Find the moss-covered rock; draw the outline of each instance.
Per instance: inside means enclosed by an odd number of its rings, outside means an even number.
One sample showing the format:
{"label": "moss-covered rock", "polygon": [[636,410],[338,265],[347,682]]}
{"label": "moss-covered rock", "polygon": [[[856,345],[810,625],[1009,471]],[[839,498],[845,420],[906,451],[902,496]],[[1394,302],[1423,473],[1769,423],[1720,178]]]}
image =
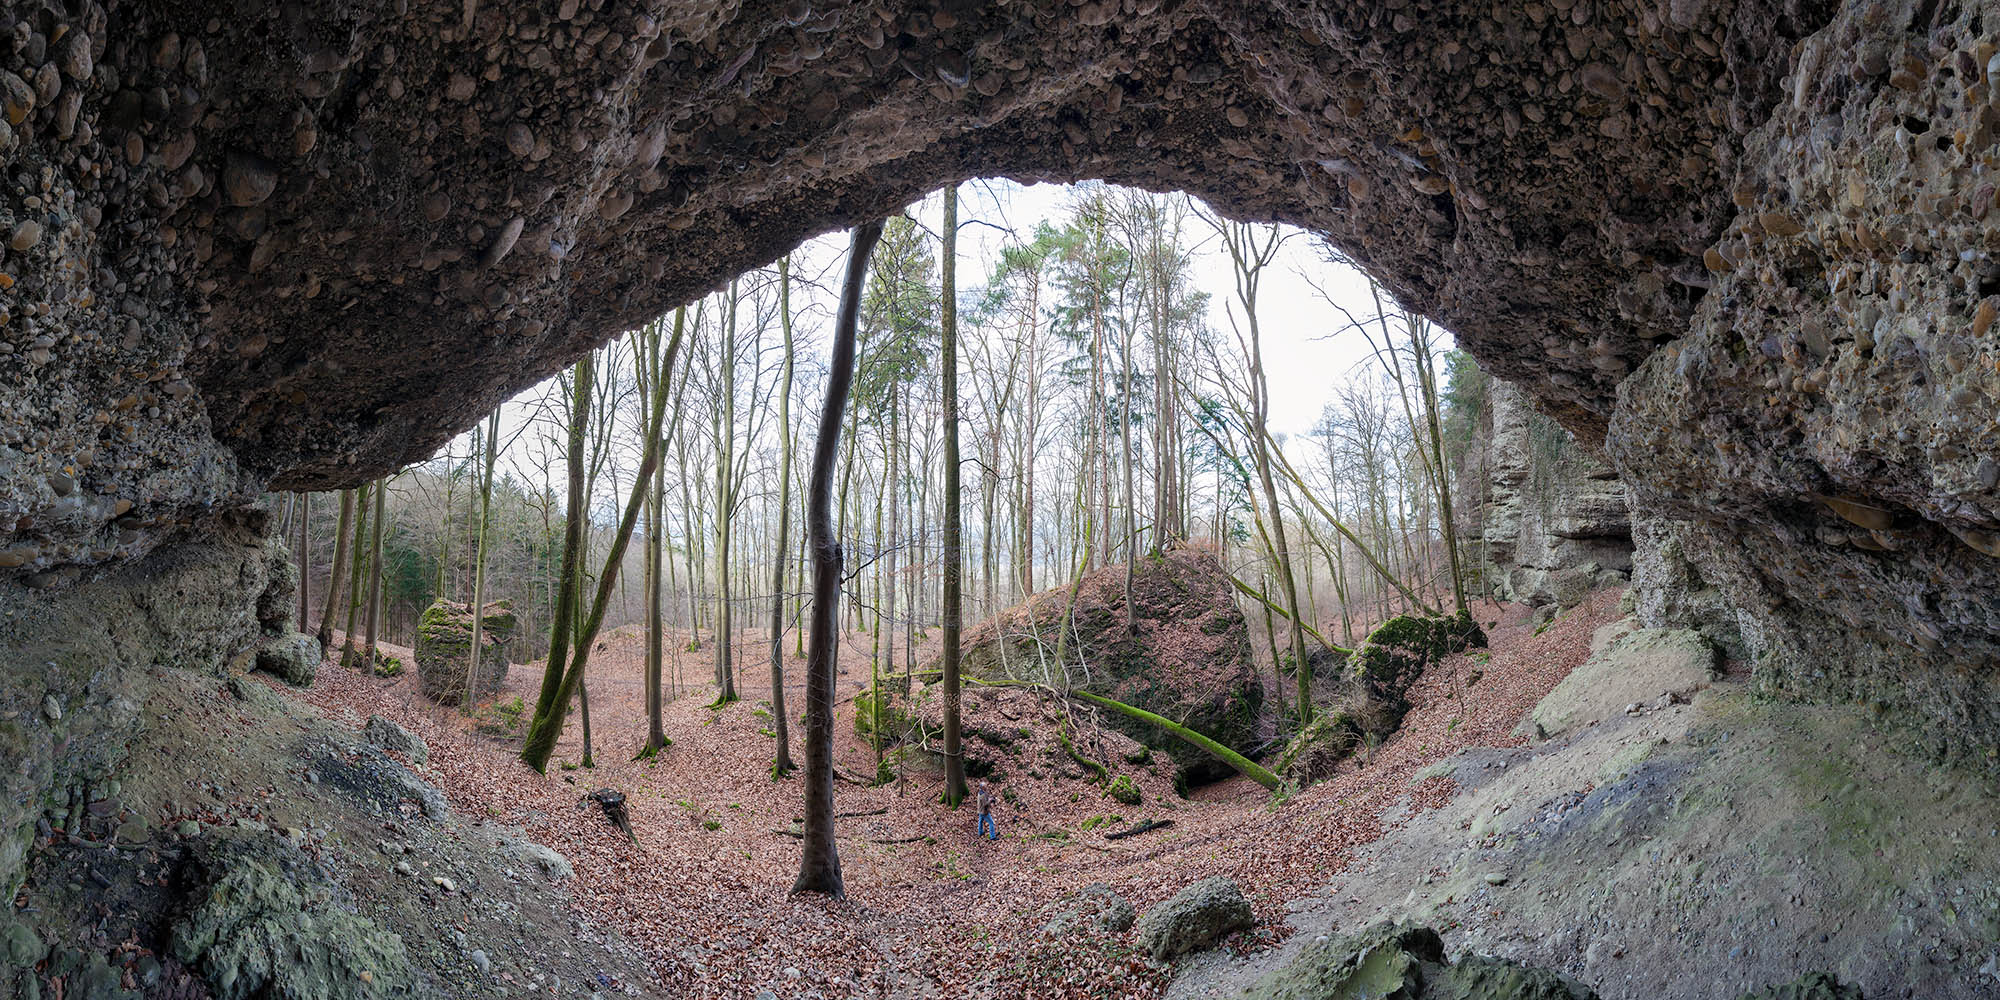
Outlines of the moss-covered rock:
{"label": "moss-covered rock", "polygon": [[176,959],[199,971],[218,1000],[368,1000],[411,995],[413,975],[403,940],[368,918],[352,913],[338,889],[302,851],[277,838],[257,834],[209,838],[196,844],[182,874],[186,903],[169,928],[169,950]]}
{"label": "moss-covered rock", "polygon": [[[963,668],[968,677],[1062,683],[1128,704],[1177,722],[1239,752],[1251,752],[1260,742],[1257,718],[1266,692],[1252,663],[1249,631],[1224,570],[1211,550],[1186,545],[1156,557],[1144,557],[1132,566],[1130,630],[1127,616],[1124,565],[1106,567],[1085,576],[1076,588],[1073,614],[1071,585],[1057,586],[965,632]],[[1106,722],[1143,744],[1173,754],[1187,777],[1206,779],[1235,773],[1224,762],[1186,746],[1157,726],[1107,713]],[[1066,613],[1073,625],[1060,667],[1053,660]]]}
{"label": "moss-covered rock", "polygon": [[1557,972],[1484,956],[1467,956],[1453,964],[1447,959],[1441,937],[1431,928],[1384,922],[1375,924],[1355,934],[1315,941],[1285,966],[1260,980],[1244,993],[1246,1000],[1545,1000],[1596,1000],[1594,992]]}
{"label": "moss-covered rock", "polygon": [[1486,635],[1466,612],[1434,618],[1410,614],[1395,616],[1376,628],[1348,659],[1347,672],[1349,679],[1362,685],[1367,695],[1386,704],[1403,706],[1397,713],[1397,722],[1407,707],[1402,698],[1427,667],[1463,649],[1486,647]]}
{"label": "moss-covered rock", "polygon": [[1116,801],[1126,805],[1137,805],[1141,803],[1142,797],[1140,790],[1130,776],[1121,774],[1108,785],[1104,794]]}
{"label": "moss-covered rock", "polygon": [[1794,981],[1743,994],[1738,1000],[1864,1000],[1864,993],[1857,987],[1844,984],[1830,974],[1820,972],[1808,974]]}
{"label": "moss-covered rock", "polygon": [[[458,705],[464,697],[474,632],[473,615],[470,605],[440,600],[427,608],[420,618],[415,653],[420,690],[436,704]],[[499,690],[508,670],[507,649],[519,622],[507,601],[487,603],[480,617],[480,675],[474,682],[474,700],[483,699]]]}
{"label": "moss-covered rock", "polygon": [[898,682],[886,681],[862,691],[855,699],[855,727],[858,735],[872,741],[878,733],[885,744],[900,743],[914,734],[916,726],[912,694],[898,690]]}
{"label": "moss-covered rock", "polygon": [[1280,777],[1297,787],[1303,787],[1330,775],[1338,764],[1363,742],[1363,731],[1350,713],[1343,711],[1319,711],[1311,722],[1297,733],[1286,747],[1273,769]]}

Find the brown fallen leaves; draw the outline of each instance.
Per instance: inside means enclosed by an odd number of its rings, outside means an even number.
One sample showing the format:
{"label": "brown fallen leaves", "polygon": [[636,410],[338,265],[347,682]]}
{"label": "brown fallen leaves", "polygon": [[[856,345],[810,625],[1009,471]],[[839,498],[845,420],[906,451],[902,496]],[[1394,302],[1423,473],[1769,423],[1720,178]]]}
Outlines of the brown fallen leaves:
{"label": "brown fallen leaves", "polygon": [[[665,710],[672,745],[652,761],[629,760],[644,738],[641,642],[630,630],[612,634],[589,677],[597,768],[534,774],[515,759],[516,742],[478,735],[455,712],[426,705],[409,676],[385,682],[328,666],[303,697],[338,716],[382,714],[418,732],[432,748],[428,774],[460,812],[521,826],[573,862],[575,905],[589,920],[617,929],[651,956],[657,981],[634,985],[643,993],[673,997],[859,997],[1152,998],[1162,994],[1169,972],[1134,951],[1129,933],[1073,932],[1061,939],[1042,932],[1063,899],[1093,882],[1106,882],[1142,910],[1209,874],[1236,878],[1259,911],[1264,929],[1239,936],[1233,947],[1263,947],[1281,938],[1283,902],[1320,891],[1362,845],[1455,793],[1450,778],[1416,775],[1467,746],[1518,744],[1510,732],[1526,711],[1587,655],[1590,631],[1614,617],[1618,593],[1612,590],[1535,636],[1517,605],[1481,605],[1478,620],[1512,622],[1492,630],[1490,655],[1463,654],[1429,671],[1411,693],[1414,708],[1395,737],[1344,766],[1334,777],[1275,807],[1259,787],[1240,777],[1201,789],[1185,801],[1172,794],[1170,770],[1110,762],[1136,780],[1145,799],[1123,807],[1086,779],[1070,778],[1034,744],[1006,763],[997,843],[974,838],[975,812],[942,808],[939,769],[913,755],[901,780],[877,788],[837,782],[837,821],[849,900],[789,896],[800,842],[778,833],[800,817],[800,783],[770,779],[771,719],[757,700],[708,709],[712,689],[686,683],[709,675],[708,653],[678,653],[668,679],[681,693]],[[836,737],[837,765],[852,775],[875,773],[873,750],[852,729],[852,705],[842,703]],[[632,843],[577,798],[599,785],[625,792],[638,843]],[[753,632],[740,640],[738,659],[751,699],[763,691],[767,645]],[[1172,829],[1114,842],[1102,835],[1146,818],[1174,820]],[[539,678],[533,667],[514,667],[507,687],[532,704]],[[581,757],[580,722],[573,713],[556,759],[572,765]],[[839,687],[844,698],[866,674],[866,661],[849,659]],[[791,660],[787,676],[800,679],[803,664]],[[863,656],[865,643],[851,642],[848,656]]]}

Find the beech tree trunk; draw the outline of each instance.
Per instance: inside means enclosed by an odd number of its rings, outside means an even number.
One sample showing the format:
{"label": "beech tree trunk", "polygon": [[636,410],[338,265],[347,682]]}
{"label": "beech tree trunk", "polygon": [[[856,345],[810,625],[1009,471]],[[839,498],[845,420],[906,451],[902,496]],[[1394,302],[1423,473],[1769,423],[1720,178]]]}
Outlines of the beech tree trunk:
{"label": "beech tree trunk", "polygon": [[376,483],[364,483],[360,489],[357,515],[352,542],[353,562],[349,578],[348,597],[348,611],[344,625],[341,664],[343,668],[351,668],[356,654],[355,636],[363,595],[362,583],[368,559],[364,546],[371,499],[378,487]]}
{"label": "beech tree trunk", "polygon": [[385,478],[376,484],[376,514],[371,529],[371,549],[366,624],[366,646],[363,661],[363,670],[372,674],[378,662],[377,642],[381,608],[383,581],[382,557],[383,535],[383,524],[386,520],[386,487],[389,481]]}
{"label": "beech tree trunk", "polygon": [[317,632],[317,636],[323,659],[331,645],[332,621],[336,610],[341,578],[346,571],[349,557],[349,540],[348,533],[354,516],[355,498],[354,489],[341,491],[341,506],[336,535],[334,560],[330,572]]}
{"label": "beech tree trunk", "polygon": [[461,713],[470,715],[477,696],[477,677],[482,657],[483,617],[486,589],[486,570],[493,473],[497,456],[498,429],[500,412],[498,406],[489,415],[485,432],[485,449],[480,487],[480,504],[477,522],[477,541],[474,559],[474,585],[472,605],[472,641],[469,653],[465,691],[460,703]]}
{"label": "beech tree trunk", "polygon": [[771,702],[776,736],[773,775],[780,778],[796,768],[789,751],[789,726],[783,666],[784,615],[788,543],[792,442],[789,418],[789,402],[794,376],[794,351],[790,296],[790,257],[779,260],[780,302],[780,320],[784,341],[784,356],[779,397],[778,430],[781,439],[778,453],[779,481],[776,509],[777,526],[772,565],[772,599],[769,632],[771,677]]}
{"label": "beech tree trunk", "polygon": [[942,679],[944,690],[944,743],[946,776],[944,802],[954,809],[968,794],[961,743],[961,647],[962,592],[959,427],[955,239],[958,224],[956,186],[945,188],[941,260],[941,356],[944,436],[943,507]]}
{"label": "beech tree trunk", "polygon": [[856,327],[869,253],[881,236],[882,222],[865,223],[854,231],[833,342],[832,357],[809,483],[809,541],[813,554],[813,607],[807,666],[805,818],[801,868],[793,892],[820,892],[843,900],[845,895],[833,825],[834,635],[844,557],[831,520],[831,493],[833,466],[839,444],[841,418],[853,384]]}

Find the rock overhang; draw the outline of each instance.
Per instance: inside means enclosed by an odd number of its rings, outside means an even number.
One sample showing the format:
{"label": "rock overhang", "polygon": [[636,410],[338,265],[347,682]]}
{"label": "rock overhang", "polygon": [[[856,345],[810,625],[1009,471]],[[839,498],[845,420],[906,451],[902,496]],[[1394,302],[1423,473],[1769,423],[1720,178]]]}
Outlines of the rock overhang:
{"label": "rock overhang", "polygon": [[[1493,7],[1409,0],[1365,4],[1136,0],[891,3],[752,2],[728,8],[636,2],[112,6],[82,0],[0,12],[0,171],[9,303],[0,338],[15,372],[0,388],[0,571],[16,582],[60,584],[77,568],[134,559],[264,490],[342,487],[423,457],[490,407],[607,338],[821,233],[886,213],[943,184],[983,174],[1188,190],[1235,218],[1288,221],[1325,237],[1587,440],[1604,438],[1641,508],[1685,525],[1688,552],[1740,599],[1782,687],[1921,709],[1941,698],[1966,726],[1994,717],[1991,670],[1947,683],[1943,664],[1977,662],[2000,650],[1999,563],[1980,545],[2000,536],[1993,431],[1976,417],[1993,398],[1990,244],[1993,31],[1976,8],[1926,3],[1548,1]],[[1814,648],[1857,644],[1876,665],[1807,684]],[[1901,655],[1933,666],[1934,698],[1886,673]],[[1891,513],[1887,529],[1858,525],[1827,500]],[[1873,311],[1867,349],[1835,328]]]}

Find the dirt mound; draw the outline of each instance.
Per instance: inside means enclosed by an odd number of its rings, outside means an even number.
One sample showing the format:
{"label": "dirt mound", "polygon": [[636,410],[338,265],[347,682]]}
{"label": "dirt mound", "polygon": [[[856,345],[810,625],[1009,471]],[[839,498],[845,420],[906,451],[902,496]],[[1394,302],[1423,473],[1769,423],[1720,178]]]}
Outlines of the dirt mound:
{"label": "dirt mound", "polygon": [[[1131,568],[1131,600],[1128,614],[1125,565],[1110,566],[1086,575],[1075,589],[1056,587],[965,632],[964,670],[970,678],[1012,678],[1084,689],[1172,719],[1242,753],[1258,743],[1257,719],[1265,692],[1251,660],[1249,631],[1221,566],[1211,549],[1186,547],[1142,559]],[[1233,773],[1223,763],[1146,724],[1120,717],[1108,720],[1136,740],[1158,749],[1177,752],[1188,777],[1205,779]],[[1071,625],[1067,642],[1060,639],[1066,619]],[[1059,644],[1064,650],[1060,664],[1055,657]]]}

